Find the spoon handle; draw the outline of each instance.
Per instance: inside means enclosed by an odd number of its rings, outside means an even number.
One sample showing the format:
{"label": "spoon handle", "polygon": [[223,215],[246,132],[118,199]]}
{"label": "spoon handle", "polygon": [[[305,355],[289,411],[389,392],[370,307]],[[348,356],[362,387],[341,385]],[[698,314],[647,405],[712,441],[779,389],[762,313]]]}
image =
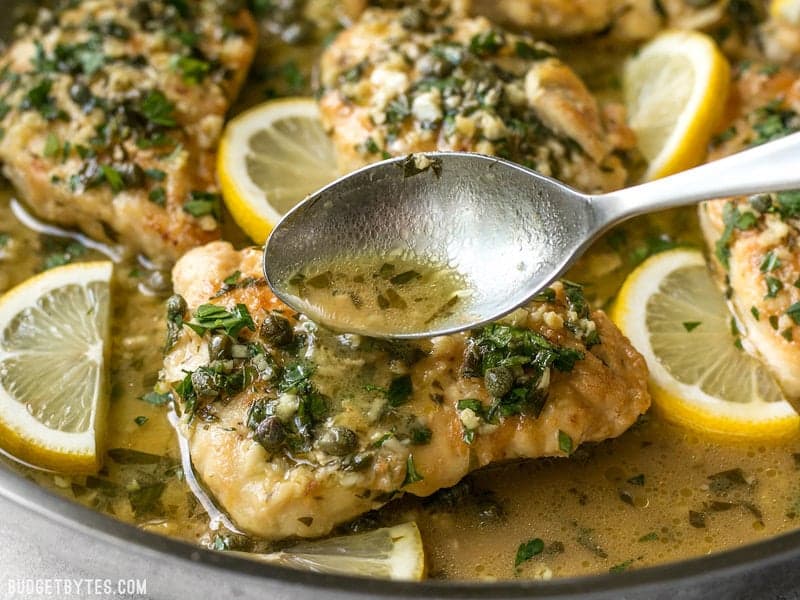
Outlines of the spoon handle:
{"label": "spoon handle", "polygon": [[692,204],[704,200],[759,193],[800,190],[800,133],[795,133],[786,137],[671,176],[607,194],[591,196],[590,201],[597,215],[599,229],[604,230],[612,225],[630,217],[659,210]]}

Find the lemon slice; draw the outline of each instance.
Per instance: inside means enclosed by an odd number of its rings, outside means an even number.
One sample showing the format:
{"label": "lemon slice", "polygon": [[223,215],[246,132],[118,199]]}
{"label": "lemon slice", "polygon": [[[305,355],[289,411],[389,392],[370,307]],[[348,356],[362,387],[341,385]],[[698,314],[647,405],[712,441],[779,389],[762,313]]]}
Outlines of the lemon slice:
{"label": "lemon slice", "polygon": [[771,0],[769,7],[769,12],[772,18],[796,25],[800,24],[800,0]]}
{"label": "lemon slice", "polygon": [[425,561],[423,543],[416,523],[410,522],[392,527],[378,529],[367,533],[333,538],[300,544],[284,551],[270,554],[254,554],[239,552],[235,554],[262,561],[314,572],[396,580],[419,581],[425,576]]}
{"label": "lemon slice", "polygon": [[623,78],[623,88],[630,126],[636,134],[639,149],[649,164],[644,179],[656,179],[695,166],[703,160],[714,129],[723,113],[729,87],[730,67],[712,38],[702,33],[691,31],[668,31],[661,34],[642,48],[638,54],[625,63]]}
{"label": "lemon slice", "polygon": [[701,253],[694,250],[678,249],[655,255],[638,267],[625,281],[612,312],[612,318],[645,358],[650,371],[650,385],[656,407],[669,419],[702,431],[739,437],[778,437],[799,431],[800,418],[785,399],[778,385],[763,365],[737,346],[732,329],[732,318],[722,294],[711,279]]}
{"label": "lemon slice", "polygon": [[110,283],[113,267],[109,261],[73,264],[49,270],[24,282],[0,298],[0,447],[14,457],[37,467],[66,472],[95,472],[99,467],[101,453],[97,450],[103,434],[107,405],[105,368],[108,348],[110,313]]}
{"label": "lemon slice", "polygon": [[219,149],[217,164],[218,175],[225,203],[237,224],[257,243],[263,243],[271,229],[283,215],[309,194],[337,178],[336,160],[333,146],[323,128],[316,102],[309,98],[289,98],[266,102],[238,116],[227,125]]}

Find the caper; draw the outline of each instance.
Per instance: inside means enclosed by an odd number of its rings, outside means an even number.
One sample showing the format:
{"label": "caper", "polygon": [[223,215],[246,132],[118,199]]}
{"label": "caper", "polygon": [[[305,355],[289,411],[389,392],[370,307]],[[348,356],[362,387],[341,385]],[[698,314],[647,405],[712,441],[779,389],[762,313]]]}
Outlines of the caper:
{"label": "caper", "polygon": [[254,433],[254,439],[268,451],[273,451],[279,449],[286,436],[283,425],[277,417],[271,416],[263,420],[257,427]]}
{"label": "caper", "polygon": [[346,462],[343,466],[344,470],[360,472],[371,466],[374,460],[374,452],[360,452],[353,455],[351,459]]}
{"label": "caper", "polygon": [[423,10],[418,7],[407,7],[401,12],[400,21],[402,27],[409,30],[419,30],[424,27],[426,20],[426,16]]}
{"label": "caper", "polygon": [[174,294],[167,299],[166,304],[168,316],[172,317],[181,316],[185,313],[188,307],[184,298],[178,294]]}
{"label": "caper", "polygon": [[228,335],[222,334],[215,334],[209,339],[208,344],[209,355],[211,360],[222,360],[230,358],[232,343],[231,339]]}
{"label": "caper", "polygon": [[145,180],[145,174],[143,169],[138,164],[130,162],[123,163],[116,163],[113,168],[119,173],[127,187],[139,187],[143,185]]}
{"label": "caper", "polygon": [[335,426],[326,430],[317,440],[317,447],[325,453],[335,456],[343,456],[348,454],[355,450],[358,445],[358,437],[356,433],[350,429],[345,427]]}
{"label": "caper", "polygon": [[215,375],[209,371],[199,369],[191,373],[191,378],[192,386],[199,396],[214,397],[219,396],[219,391]]}
{"label": "caper", "polygon": [[514,377],[510,369],[503,367],[488,368],[484,377],[484,381],[486,389],[493,397],[499,398],[505,396],[512,388],[514,381]]}
{"label": "caper", "polygon": [[78,106],[82,107],[92,100],[92,95],[90,89],[83,83],[76,82],[71,85],[69,89],[69,96]]}
{"label": "caper", "polygon": [[444,60],[431,54],[425,54],[418,62],[417,67],[422,74],[424,75],[436,77],[446,77],[453,69],[454,66]]}
{"label": "caper", "polygon": [[286,319],[274,313],[269,313],[262,323],[260,330],[260,336],[271,345],[279,347],[287,345],[294,339],[294,333],[290,322]]}

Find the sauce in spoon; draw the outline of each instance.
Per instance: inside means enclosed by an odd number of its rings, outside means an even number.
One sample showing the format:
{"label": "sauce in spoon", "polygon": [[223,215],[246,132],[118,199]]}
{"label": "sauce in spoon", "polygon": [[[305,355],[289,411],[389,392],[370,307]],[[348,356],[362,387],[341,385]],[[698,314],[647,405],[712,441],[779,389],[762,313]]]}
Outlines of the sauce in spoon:
{"label": "sauce in spoon", "polygon": [[291,277],[288,282],[288,290],[302,312],[320,323],[350,332],[378,335],[424,330],[448,319],[456,311],[463,310],[471,290],[462,274],[451,267],[417,257],[400,254],[389,256],[371,256],[341,257],[327,261],[316,261]]}

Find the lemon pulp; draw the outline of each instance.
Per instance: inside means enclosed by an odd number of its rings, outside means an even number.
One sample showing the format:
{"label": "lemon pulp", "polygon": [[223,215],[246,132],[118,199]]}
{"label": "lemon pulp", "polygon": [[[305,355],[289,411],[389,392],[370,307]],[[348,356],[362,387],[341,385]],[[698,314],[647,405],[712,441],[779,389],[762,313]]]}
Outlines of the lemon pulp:
{"label": "lemon pulp", "polygon": [[612,318],[646,359],[649,368],[654,402],[667,418],[702,431],[739,437],[775,437],[798,431],[800,418],[786,400],[772,376],[760,362],[742,349],[735,322],[727,308],[723,295],[713,283],[700,251],[679,249],[657,254],[646,261],[629,276],[622,288],[612,312]]}
{"label": "lemon pulp", "polygon": [[100,464],[98,447],[102,437],[107,404],[105,367],[109,335],[111,262],[74,264],[50,270],[19,285],[0,299],[0,445],[4,450],[19,459],[38,467],[70,472],[94,472]]}

